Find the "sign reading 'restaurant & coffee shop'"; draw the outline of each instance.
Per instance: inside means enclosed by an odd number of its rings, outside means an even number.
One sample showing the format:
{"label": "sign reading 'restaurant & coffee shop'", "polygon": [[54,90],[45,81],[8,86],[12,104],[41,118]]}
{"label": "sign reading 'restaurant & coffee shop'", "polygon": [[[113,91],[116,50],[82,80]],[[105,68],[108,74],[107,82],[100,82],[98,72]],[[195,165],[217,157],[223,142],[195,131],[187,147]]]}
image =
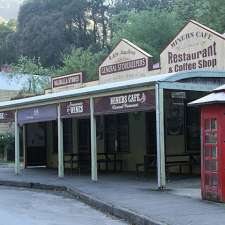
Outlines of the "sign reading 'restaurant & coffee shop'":
{"label": "sign reading 'restaurant & coffee shop'", "polygon": [[111,96],[107,96],[95,98],[94,107],[95,114],[102,114],[119,113],[137,111],[155,110],[155,95],[154,91],[139,91],[141,92],[136,92],[130,93]]}
{"label": "sign reading 'restaurant & coffee shop'", "polygon": [[78,73],[77,73],[64,76],[56,77],[52,78],[52,88],[53,92],[55,92],[65,90],[76,88],[77,88],[81,87],[83,80],[83,76],[82,72]]}
{"label": "sign reading 'restaurant & coffee shop'", "polygon": [[169,73],[186,71],[193,70],[202,70],[200,69],[209,70],[211,69],[216,70],[225,70],[224,52],[225,54],[225,37],[222,35],[194,21],[190,21],[164,50],[161,54],[160,58],[161,60],[161,73]]}
{"label": "sign reading 'restaurant & coffee shop'", "polygon": [[122,39],[112,51],[106,58],[100,66],[99,69],[99,78],[100,82],[110,82],[130,79],[137,78],[142,76],[146,76],[149,71],[152,70],[153,65],[152,62],[152,56],[147,53],[146,52],[127,40]]}

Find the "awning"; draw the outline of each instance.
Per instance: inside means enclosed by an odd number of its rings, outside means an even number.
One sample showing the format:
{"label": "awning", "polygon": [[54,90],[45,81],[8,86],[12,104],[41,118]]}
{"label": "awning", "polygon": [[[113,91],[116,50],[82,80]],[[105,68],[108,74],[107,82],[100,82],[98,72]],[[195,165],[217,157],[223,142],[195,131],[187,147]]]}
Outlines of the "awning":
{"label": "awning", "polygon": [[30,123],[43,122],[55,120],[57,119],[57,106],[55,105],[50,105],[46,106],[43,106],[30,108],[24,109],[18,111],[18,122],[22,127],[22,125]]}

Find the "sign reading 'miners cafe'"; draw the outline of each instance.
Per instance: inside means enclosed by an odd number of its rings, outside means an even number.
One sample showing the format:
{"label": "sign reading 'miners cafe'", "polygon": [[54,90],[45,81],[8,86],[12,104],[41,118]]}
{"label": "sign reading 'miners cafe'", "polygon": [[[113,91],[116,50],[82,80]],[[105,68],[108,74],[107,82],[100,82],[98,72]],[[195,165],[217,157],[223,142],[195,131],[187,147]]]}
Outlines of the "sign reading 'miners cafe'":
{"label": "sign reading 'miners cafe'", "polygon": [[[138,165],[145,165],[144,156],[154,153],[154,160],[157,164],[158,187],[163,188],[166,182],[165,162],[166,154],[189,154],[192,149],[199,150],[198,141],[198,134],[199,126],[196,120],[196,112],[188,112],[189,122],[184,117],[186,108],[186,103],[196,99],[207,92],[211,91],[225,81],[225,62],[224,58],[225,48],[225,38],[220,34],[194,21],[190,21],[161,53],[159,66],[153,64],[152,56],[123,38],[99,66],[99,79],[92,82],[83,83],[82,73],[78,73],[54,78],[52,82],[52,88],[48,94],[37,96],[30,98],[14,100],[0,103],[0,122],[8,121],[15,117],[15,173],[18,174],[20,170],[19,153],[20,149],[19,136],[20,128],[34,130],[30,123],[48,122],[48,126],[44,128],[47,134],[46,138],[54,140],[58,139],[58,145],[51,144],[51,152],[44,146],[48,154],[40,149],[44,154],[42,159],[33,156],[32,145],[28,151],[29,146],[25,144],[24,153],[33,157],[25,157],[24,165],[44,165],[58,168],[58,177],[64,177],[64,155],[66,151],[63,144],[64,136],[72,140],[68,149],[80,153],[78,147],[79,142],[86,146],[89,154],[86,159],[90,160],[92,180],[97,181],[98,177],[98,163],[107,161],[98,159],[99,154],[103,155],[107,151],[111,151],[117,155],[118,149],[124,153],[122,158],[118,158],[114,163],[123,162],[127,171],[134,171]],[[186,137],[187,132],[189,136],[196,133],[193,146],[187,146],[192,141]],[[87,137],[86,143],[81,142],[78,137]],[[194,73],[186,73],[194,70],[202,70]],[[34,162],[30,159],[38,159],[38,162]],[[82,126],[83,121],[83,129],[78,128]],[[49,159],[45,160],[47,154]],[[194,128],[188,131],[189,127]]]}
{"label": "sign reading 'miners cafe'", "polygon": [[224,58],[225,52],[225,37],[222,35],[194,21],[190,21],[178,34],[162,52],[160,57],[161,63],[161,73],[169,73],[186,71],[195,70],[207,70],[211,69],[216,70],[225,70],[225,62]]}

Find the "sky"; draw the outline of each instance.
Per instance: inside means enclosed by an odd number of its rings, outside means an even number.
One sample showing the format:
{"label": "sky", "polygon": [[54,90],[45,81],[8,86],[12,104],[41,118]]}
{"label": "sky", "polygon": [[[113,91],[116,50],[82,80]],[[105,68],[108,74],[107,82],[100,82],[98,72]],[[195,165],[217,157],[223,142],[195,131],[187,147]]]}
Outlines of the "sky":
{"label": "sky", "polygon": [[12,19],[16,19],[18,14],[20,4],[24,1],[22,0],[0,0],[0,17],[1,17],[7,20]]}

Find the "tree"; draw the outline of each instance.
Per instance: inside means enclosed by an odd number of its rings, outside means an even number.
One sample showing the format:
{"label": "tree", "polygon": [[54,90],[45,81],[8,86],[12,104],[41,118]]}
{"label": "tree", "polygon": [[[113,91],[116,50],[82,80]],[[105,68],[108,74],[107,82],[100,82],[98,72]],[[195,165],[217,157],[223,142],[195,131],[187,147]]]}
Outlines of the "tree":
{"label": "tree", "polygon": [[[120,30],[114,34],[113,41],[113,45],[118,42],[121,38],[125,38],[129,40],[145,50],[149,53],[154,56],[154,60],[157,61],[159,60],[159,55],[162,49],[172,38],[176,33],[183,23],[183,21],[178,19],[176,14],[167,10],[154,9],[147,11],[142,11],[138,13],[133,12],[129,13],[126,24],[120,24]],[[115,25],[118,27],[118,24]]]}
{"label": "tree", "polygon": [[86,81],[89,81],[98,79],[98,66],[101,62],[103,58],[106,54],[105,52],[93,53],[88,49],[87,50],[80,48],[78,49],[73,49],[70,55],[65,55],[63,61],[63,66],[57,70],[55,72],[56,75],[61,75],[70,74],[81,71],[84,72]]}
{"label": "tree", "polygon": [[205,3],[206,7],[205,7],[206,9],[201,17],[199,21],[213,29],[214,29],[218,32],[223,33],[225,33],[225,5],[224,0],[216,0],[212,1],[208,1],[208,4]]}
{"label": "tree", "polygon": [[107,7],[104,3],[104,0],[50,0],[46,1],[42,0],[31,0],[24,3],[20,10],[18,21],[18,35],[20,54],[24,56],[28,56],[30,58],[39,57],[44,66],[57,66],[61,65],[63,55],[67,54],[74,48],[79,48],[88,49],[91,45],[96,51],[103,49],[107,44],[107,38],[108,30],[106,16]]}
{"label": "tree", "polygon": [[47,69],[43,67],[41,63],[39,58],[35,59],[36,58],[30,59],[27,57],[20,57],[17,63],[12,65],[12,71],[10,74],[10,76],[15,78],[15,74],[17,79],[21,79],[21,76],[26,76],[28,77],[28,81],[23,88],[22,92],[24,92],[34,94],[38,94],[43,93],[43,91],[47,88],[49,88],[49,81],[50,77],[52,74],[52,70]]}
{"label": "tree", "polygon": [[9,63],[14,61],[16,57],[16,50],[13,46],[15,40],[13,40],[13,37],[15,33],[16,27],[16,22],[12,20],[8,21],[10,22],[6,22],[0,23],[0,67],[5,64],[9,64]]}
{"label": "tree", "polygon": [[118,14],[122,11],[133,11],[138,12],[146,10],[150,10],[154,8],[163,8],[165,9],[169,7],[171,2],[170,0],[115,0],[114,5],[114,9],[117,14]]}

